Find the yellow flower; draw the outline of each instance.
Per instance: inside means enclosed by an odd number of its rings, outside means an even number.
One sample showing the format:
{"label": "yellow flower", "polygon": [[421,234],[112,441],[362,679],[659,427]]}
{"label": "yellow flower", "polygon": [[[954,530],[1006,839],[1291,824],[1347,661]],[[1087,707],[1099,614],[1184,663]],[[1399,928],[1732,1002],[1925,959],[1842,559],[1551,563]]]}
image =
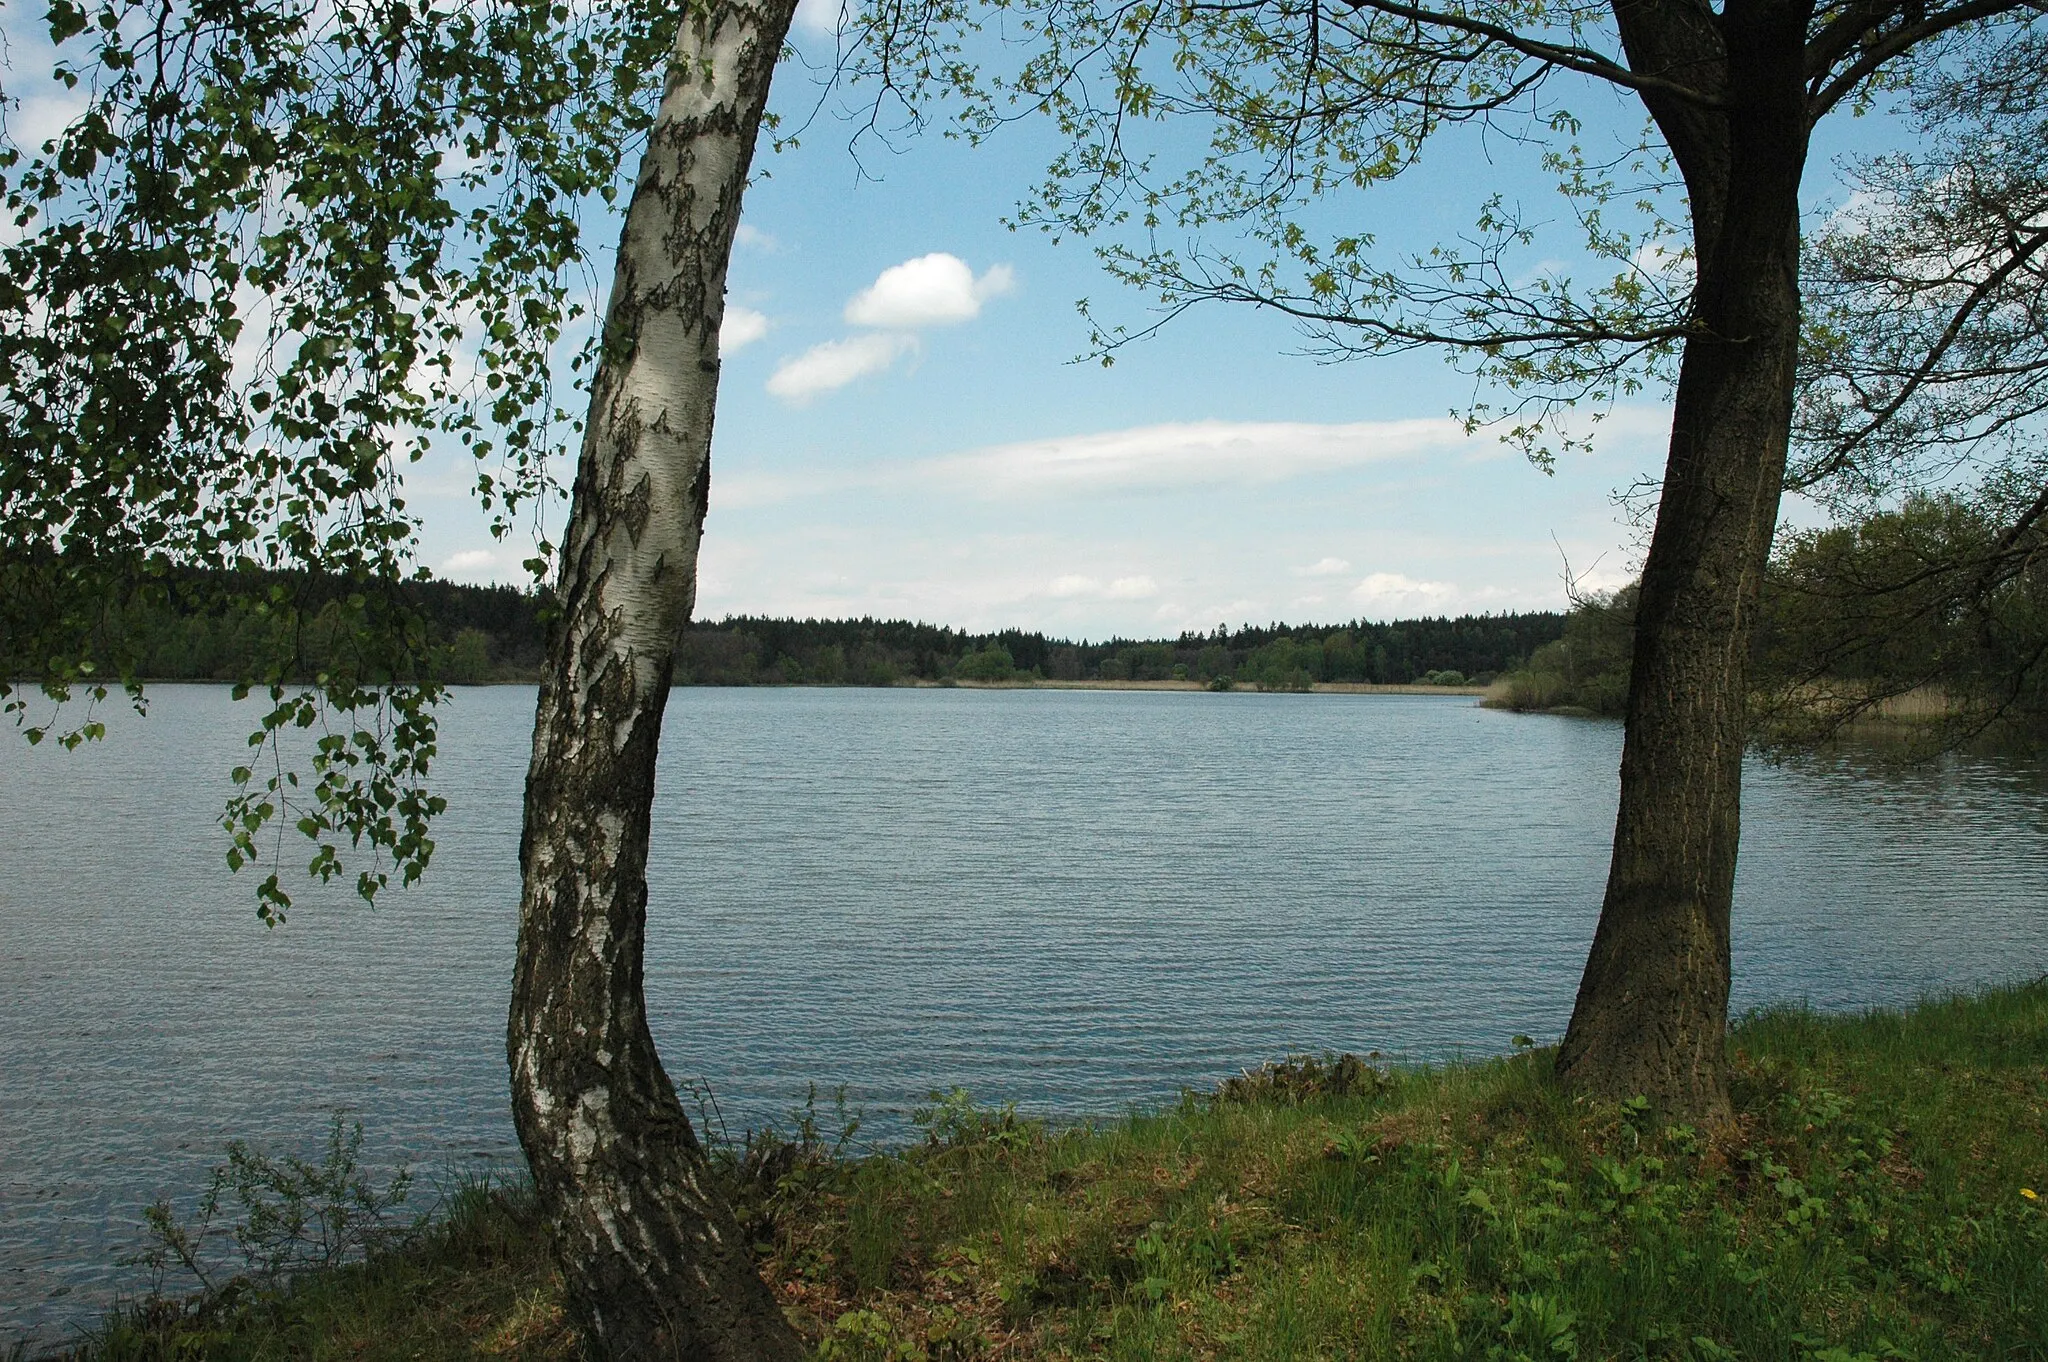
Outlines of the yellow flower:
{"label": "yellow flower", "polygon": [[2038,1195],[2033,1188],[2020,1188],[2020,1195],[2024,1198],[2030,1201],[2039,1201]]}

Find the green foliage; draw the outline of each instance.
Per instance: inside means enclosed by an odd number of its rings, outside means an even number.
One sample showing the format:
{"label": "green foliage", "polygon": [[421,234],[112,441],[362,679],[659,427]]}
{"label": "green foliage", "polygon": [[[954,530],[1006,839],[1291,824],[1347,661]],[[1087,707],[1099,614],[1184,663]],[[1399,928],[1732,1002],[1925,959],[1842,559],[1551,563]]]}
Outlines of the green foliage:
{"label": "green foliage", "polygon": [[[1007,656],[1014,673],[1058,680],[1240,682],[1268,689],[1304,689],[1318,681],[1406,684],[1435,670],[1487,678],[1557,636],[1565,621],[1554,613],[1351,623],[1340,627],[1253,626],[1153,641],[1071,642],[1028,630],[979,635],[905,621],[733,619],[697,626],[681,642],[676,673],[679,684],[894,684],[901,680],[1006,680],[1001,659]],[[501,653],[515,645],[500,638]]]}
{"label": "green foliage", "polygon": [[1236,673],[1236,680],[1255,685],[1262,691],[1307,692],[1317,680],[1324,679],[1324,650],[1318,641],[1281,637],[1252,650]]}
{"label": "green foliage", "polygon": [[[160,598],[135,600],[102,614],[92,669],[111,672],[122,657],[141,681],[188,680],[232,681],[261,672],[280,658],[293,659],[284,681],[301,683],[347,673],[355,663],[359,627],[351,611],[352,585],[347,579],[300,574],[251,573],[247,575],[180,573],[166,576]],[[404,679],[461,684],[531,678],[536,675],[541,649],[541,597],[509,586],[471,586],[440,582],[406,582],[397,590],[404,609],[418,626]],[[0,655],[0,673],[19,676],[31,670],[26,660]],[[287,598],[284,609],[269,606],[273,587]]]}
{"label": "green foliage", "polygon": [[1536,650],[1525,663],[1500,678],[1485,704],[1524,711],[1564,711],[1616,716],[1626,712],[1634,639],[1634,621],[1637,587],[1633,584],[1613,593],[1583,597],[1566,618],[1562,636]]}
{"label": "green foliage", "polygon": [[954,668],[954,675],[959,679],[989,682],[1010,680],[1016,672],[1015,662],[1008,650],[991,643],[980,650],[966,654]]}
{"label": "green foliage", "polygon": [[569,1360],[580,1354],[561,1310],[548,1249],[528,1189],[473,1177],[446,1190],[431,1221],[379,1240],[367,1255],[332,1268],[311,1268],[269,1285],[244,1276],[230,1280],[221,1289],[184,1300],[154,1296],[118,1312],[63,1357],[111,1362],[171,1362],[175,1359],[362,1358],[449,1359],[499,1355]]}
{"label": "green foliage", "polygon": [[929,1093],[929,1105],[915,1109],[912,1114],[912,1124],[924,1133],[926,1144],[933,1149],[956,1147],[985,1146],[1000,1151],[1021,1148],[1033,1139],[1032,1127],[1018,1117],[1014,1103],[992,1110],[978,1107],[964,1088]]}
{"label": "green foliage", "polygon": [[[372,855],[356,886],[367,897],[387,882],[385,856],[410,880],[426,866],[435,801],[426,791],[440,683],[406,582],[421,576],[403,477],[436,439],[464,444],[477,458],[477,490],[501,536],[548,491],[546,464],[575,434],[552,389],[558,349],[580,317],[581,205],[616,197],[626,148],[645,128],[674,11],[629,0],[573,8],[540,2],[171,3],[167,0],[50,0],[55,85],[83,106],[64,131],[37,147],[0,139],[0,207],[12,225],[0,258],[0,706],[32,740],[52,731],[75,743],[102,732],[90,709],[122,686],[140,707],[140,658],[118,626],[136,611],[160,610],[191,573],[212,573],[224,612],[253,618],[238,640],[234,680],[269,694],[252,767],[277,767],[310,705],[343,741],[304,789],[292,779],[249,781],[229,814],[236,864],[251,860],[254,833],[290,824],[315,840],[314,874],[335,874],[343,841]],[[303,601],[277,573],[347,584],[341,596]],[[259,907],[270,918],[288,907],[272,847]],[[90,702],[77,722],[61,708],[76,686]],[[331,665],[308,669],[302,647],[311,636]]]}
{"label": "green foliage", "polygon": [[[232,1277],[260,1288],[273,1288],[297,1273],[327,1268],[392,1246],[414,1227],[390,1224],[390,1213],[406,1201],[413,1177],[402,1166],[380,1191],[361,1166],[362,1127],[346,1125],[337,1111],[318,1162],[270,1154],[236,1139],[227,1145],[227,1162],[217,1166],[191,1218],[179,1219],[168,1201],[159,1200],[144,1212],[151,1245],[130,1261],[149,1270],[152,1297],[161,1297],[165,1277],[173,1268],[187,1274],[209,1296],[226,1290]],[[214,1245],[224,1238],[232,1242],[241,1260],[237,1269],[218,1257]],[[230,1205],[230,1220],[222,1222],[224,1197]]]}
{"label": "green foliage", "polygon": [[[1761,742],[1783,750],[1811,745],[1868,716],[1917,720],[1910,735],[1922,750],[1961,744],[1992,730],[2008,743],[2038,741],[2048,723],[2048,576],[2039,559],[2040,529],[2021,527],[1982,494],[1918,495],[1843,524],[1782,536],[1763,587],[1752,653],[1755,733]],[[1536,650],[1525,665],[1503,676],[1487,703],[1520,710],[1573,710],[1617,716],[1626,710],[1636,587],[1581,600],[1564,623],[1563,637]]]}
{"label": "green foliage", "polygon": [[1899,507],[1832,528],[1790,535],[1774,558],[1757,649],[1762,733],[1777,744],[1806,744],[1918,690],[1933,698],[1923,735],[1929,744],[1952,745],[1995,727],[2007,737],[2040,737],[2048,717],[2048,570],[2039,558],[2043,532],[2038,525],[2013,526],[2011,516],[1981,495],[1910,496]]}
{"label": "green foliage", "polygon": [[[1213,682],[1247,668],[1248,684],[1282,651],[1316,681],[1406,683],[1438,670],[1484,678],[1558,635],[1565,620],[1553,612],[1294,627],[1280,625],[1144,642],[1075,643],[1024,630],[982,635],[904,621],[734,618],[693,626],[678,645],[676,684],[754,685],[759,684],[891,685],[956,675],[966,658],[1000,673],[1000,657],[1009,656],[1013,672],[1059,680],[1126,679]],[[217,574],[167,573],[161,594],[101,613],[91,667],[115,672],[119,658],[142,680],[236,680],[288,656],[287,683],[346,674],[355,666],[358,624],[348,580],[302,573]],[[396,587],[396,600],[414,632],[403,678],[456,684],[537,679],[546,597],[511,587],[408,581]],[[0,650],[0,672],[22,673],[28,664]],[[268,604],[280,592],[286,605]]]}
{"label": "green foliage", "polygon": [[[1063,1129],[942,1093],[923,1114],[926,1137],[898,1151],[854,1157],[800,1116],[798,1139],[747,1146],[811,1152],[713,1159],[744,1208],[772,1185],[776,1214],[750,1222],[768,1277],[825,1357],[947,1360],[975,1357],[1523,1359],[1602,1358],[1966,1359],[2039,1356],[2048,1344],[2048,981],[1894,1011],[1833,1018],[1786,1008],[1742,1019],[1731,1032],[1737,1132],[1720,1138],[1666,1122],[1642,1099],[1606,1107],[1571,1102],[1556,1088],[1546,1048],[1436,1069],[1389,1068],[1346,1056],[1288,1060],[1159,1112]],[[458,1209],[468,1218],[360,1266],[302,1275],[285,1301],[214,1321],[207,1356],[278,1356],[280,1320],[298,1320],[294,1356],[568,1355],[556,1283],[519,1197],[500,1194]],[[170,1341],[152,1353],[105,1348],[97,1356],[176,1356]],[[447,1301],[473,1302],[454,1335]]]}

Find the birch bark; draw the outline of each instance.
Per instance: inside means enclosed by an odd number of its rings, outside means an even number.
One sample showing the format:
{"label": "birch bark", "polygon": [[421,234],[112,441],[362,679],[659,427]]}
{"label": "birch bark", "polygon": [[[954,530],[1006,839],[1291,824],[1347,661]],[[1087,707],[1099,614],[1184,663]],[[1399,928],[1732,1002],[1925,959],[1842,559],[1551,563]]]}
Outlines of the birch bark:
{"label": "birch bark", "polygon": [[524,894],[508,1034],[515,1123],[566,1280],[572,1311],[593,1355],[606,1358],[793,1359],[802,1353],[719,1192],[649,1034],[643,992],[647,844],[657,751],[676,644],[694,609],[696,554],[707,503],[726,271],[755,141],[795,0],[695,0],[683,18],[623,231],[559,574],[559,606],[540,688],[521,849]]}

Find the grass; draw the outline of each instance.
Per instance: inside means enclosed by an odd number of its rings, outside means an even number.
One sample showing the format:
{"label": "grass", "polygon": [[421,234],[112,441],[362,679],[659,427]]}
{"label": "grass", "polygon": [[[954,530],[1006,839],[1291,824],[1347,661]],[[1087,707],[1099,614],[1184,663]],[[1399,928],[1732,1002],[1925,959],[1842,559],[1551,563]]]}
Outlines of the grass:
{"label": "grass", "polygon": [[[1643,1103],[1584,1107],[1557,1092],[1546,1050],[1443,1068],[1388,1072],[1344,1059],[1274,1065],[1167,1110],[1088,1127],[1056,1128],[945,1097],[923,1116],[924,1142],[896,1153],[840,1160],[812,1132],[726,1160],[743,1217],[761,1245],[763,1271],[824,1359],[883,1362],[961,1358],[1728,1358],[1842,1362],[1905,1358],[2048,1358],[2048,1198],[2048,1120],[2048,979],[1895,1012],[1836,1018],[1783,1009],[1744,1019],[1731,1036],[1739,1133],[1715,1142],[1661,1121]],[[124,1316],[82,1355],[93,1357],[570,1357],[574,1351],[535,1227],[518,1194],[477,1191],[419,1240],[366,1264],[304,1276],[288,1291]]]}

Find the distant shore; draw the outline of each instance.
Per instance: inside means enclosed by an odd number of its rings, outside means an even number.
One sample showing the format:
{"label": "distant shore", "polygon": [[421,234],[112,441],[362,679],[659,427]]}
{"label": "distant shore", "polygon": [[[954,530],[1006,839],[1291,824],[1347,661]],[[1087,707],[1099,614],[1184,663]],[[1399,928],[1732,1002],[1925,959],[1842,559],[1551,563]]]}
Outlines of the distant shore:
{"label": "distant shore", "polygon": [[[918,681],[912,684],[919,688],[946,688],[1006,690],[1025,689],[1098,690],[1107,691],[1210,691],[1212,687],[1200,681],[1057,680],[1024,678],[1010,681]],[[1489,693],[1487,685],[1439,686],[1416,683],[1398,684],[1379,684],[1340,682],[1315,682],[1304,691],[1263,691],[1252,685],[1233,685],[1227,693],[1295,693],[1414,695],[1461,695],[1479,697]]]}

